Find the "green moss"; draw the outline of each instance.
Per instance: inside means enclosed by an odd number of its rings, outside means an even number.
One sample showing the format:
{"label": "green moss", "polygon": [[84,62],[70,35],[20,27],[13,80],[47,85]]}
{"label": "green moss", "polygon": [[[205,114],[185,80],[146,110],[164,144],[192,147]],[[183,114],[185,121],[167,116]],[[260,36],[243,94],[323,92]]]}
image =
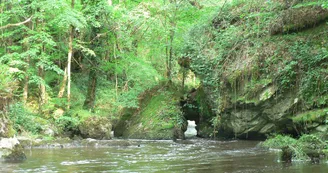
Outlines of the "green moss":
{"label": "green moss", "polygon": [[207,97],[204,91],[204,88],[200,87],[199,87],[197,91],[196,100],[199,107],[198,110],[199,108],[199,113],[205,118],[211,120],[209,119],[213,119],[211,118],[215,116],[215,115],[212,110],[210,106],[209,106],[210,104],[208,102]]}
{"label": "green moss", "polygon": [[111,133],[112,127],[111,123],[108,118],[104,117],[96,116],[92,116],[83,120],[79,125],[79,129],[81,133],[82,137],[86,138],[101,139],[111,139]]}
{"label": "green moss", "polygon": [[283,153],[281,154],[284,155],[287,147],[292,154],[292,156],[294,160],[309,160],[309,158],[318,157],[326,152],[327,146],[328,148],[328,143],[323,141],[318,137],[314,135],[309,135],[307,134],[303,135],[297,140],[293,138],[288,136],[284,136],[280,134],[268,139],[261,144],[261,145],[265,147],[278,149],[282,149]]}
{"label": "green moss", "polygon": [[235,94],[231,92],[232,97],[231,99],[232,103],[237,103],[237,102],[249,104],[251,103],[257,105],[262,101],[264,101],[270,98],[274,94],[276,90],[274,86],[268,87],[272,83],[272,79],[265,79],[267,78],[261,79],[262,78],[258,79],[252,79],[249,81],[244,81],[243,86],[240,86],[240,89]]}
{"label": "green moss", "polygon": [[182,115],[178,102],[177,98],[174,97],[173,93],[167,92],[162,92],[157,95],[153,96],[146,105],[143,105],[143,110],[140,114],[141,118],[142,116],[141,122],[145,125],[149,126],[156,129],[170,129],[174,127],[174,124],[178,123],[178,121],[177,117],[182,116]]}
{"label": "green moss", "polygon": [[26,160],[26,156],[23,149],[21,145],[17,144],[19,145],[15,145],[10,154],[6,156],[4,156],[4,160],[7,162],[13,162],[22,161]]}
{"label": "green moss", "polygon": [[309,123],[314,122],[322,122],[326,120],[328,116],[328,108],[324,108],[326,109],[321,109],[309,111],[304,112],[297,115],[293,117],[292,118],[293,122],[298,123],[305,123],[305,122]]}
{"label": "green moss", "polygon": [[286,146],[295,145],[297,142],[297,140],[289,136],[286,136],[278,134],[278,135],[275,136],[268,139],[262,143],[262,146],[270,148],[279,149],[280,149]]}
{"label": "green moss", "polygon": [[133,113],[127,113],[119,120],[122,122],[123,118],[127,123],[119,123],[122,125],[128,126],[126,130],[122,129],[123,133],[123,137],[133,138],[152,139],[172,139],[172,132],[173,128],[177,127],[181,128],[185,125],[186,121],[183,116],[180,108],[179,101],[179,94],[168,90],[170,89],[160,88],[162,89],[154,89],[144,94],[143,93],[143,98],[141,101],[140,108]]}
{"label": "green moss", "polygon": [[[303,5],[309,1],[293,1],[290,7],[281,1],[263,2],[259,0],[253,1],[234,1],[219,9],[220,15],[214,17],[210,22],[196,26],[190,31],[187,53],[191,58],[191,68],[200,78],[202,83],[207,89],[207,94],[211,94],[211,103],[221,111],[232,104],[247,103],[257,104],[269,100],[275,93],[278,99],[285,94],[292,92],[299,101],[306,104],[302,110],[325,107],[328,102],[328,83],[324,80],[327,73],[327,24],[328,10],[312,4]],[[297,8],[291,7],[298,4]]]}

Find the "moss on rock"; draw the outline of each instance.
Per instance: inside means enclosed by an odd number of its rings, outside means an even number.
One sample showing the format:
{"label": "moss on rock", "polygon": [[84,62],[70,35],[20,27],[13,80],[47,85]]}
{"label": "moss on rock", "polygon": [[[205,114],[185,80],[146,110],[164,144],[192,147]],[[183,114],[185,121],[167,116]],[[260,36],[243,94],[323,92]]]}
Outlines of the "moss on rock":
{"label": "moss on rock", "polygon": [[23,148],[20,144],[18,140],[15,138],[2,138],[0,141],[0,160],[8,162],[13,162],[24,161],[26,158],[26,156],[23,150]]}
{"label": "moss on rock", "polygon": [[111,139],[111,133],[112,127],[111,123],[109,119],[105,117],[96,116],[92,116],[85,119],[80,123],[79,127],[82,137],[86,138],[101,139]]}
{"label": "moss on rock", "polygon": [[282,150],[281,157],[283,161],[287,161],[288,162],[292,160],[290,159],[297,160],[310,160],[313,162],[318,162],[318,160],[322,159],[326,155],[326,151],[328,147],[328,143],[322,140],[318,137],[314,135],[304,134],[299,139],[295,139],[289,136],[277,135],[268,139],[264,142],[261,145],[265,147],[277,149],[281,149]]}
{"label": "moss on rock", "polygon": [[2,137],[9,138],[14,136],[15,132],[15,129],[14,131],[11,121],[4,117],[6,116],[0,112],[0,138]]}
{"label": "moss on rock", "polygon": [[[310,0],[302,1],[265,1],[255,0],[253,1],[234,1],[220,8],[220,15],[214,16],[209,23],[201,24],[190,31],[189,41],[185,48],[186,54],[190,55],[192,71],[199,77],[206,96],[216,115],[212,117],[220,120],[219,133],[226,137],[252,138],[252,136],[262,136],[274,132],[294,133],[308,132],[305,128],[313,129],[324,124],[326,115],[321,114],[307,126],[294,125],[295,121],[299,122],[308,117],[303,114],[313,110],[326,109],[328,105],[328,84],[325,80],[327,75],[328,59],[326,50],[328,37],[327,32],[328,10],[321,7],[319,3]],[[312,122],[322,120],[317,125]]]}
{"label": "moss on rock", "polygon": [[187,126],[187,122],[183,116],[179,103],[180,99],[178,94],[172,89],[170,89],[164,86],[158,86],[140,95],[140,104],[138,109],[130,109],[123,115],[115,126],[114,130],[115,136],[121,136],[125,138],[148,139],[172,139],[174,134],[172,129],[177,128],[184,132]]}
{"label": "moss on rock", "polygon": [[3,157],[6,162],[18,162],[26,160],[26,156],[21,145],[15,145],[15,147],[11,150],[10,154],[6,155]]}

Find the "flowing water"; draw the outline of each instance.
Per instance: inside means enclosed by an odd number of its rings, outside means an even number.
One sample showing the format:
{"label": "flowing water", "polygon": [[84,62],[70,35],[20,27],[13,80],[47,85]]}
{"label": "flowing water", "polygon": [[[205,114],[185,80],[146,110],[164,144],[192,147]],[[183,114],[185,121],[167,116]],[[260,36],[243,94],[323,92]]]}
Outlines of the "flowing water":
{"label": "flowing water", "polygon": [[102,172],[138,172],[147,173],[155,172],[162,173],[173,172],[218,173],[249,173],[254,172],[277,173],[328,173],[328,163],[322,162],[319,164],[313,164],[306,162],[298,163],[294,163],[287,165],[278,161],[278,153],[266,150],[256,147],[259,142],[253,141],[214,141],[199,139],[190,139],[183,143],[175,143],[171,141],[160,141],[130,140],[132,145],[128,146],[85,147],[81,148],[36,149],[26,150],[27,160],[22,163],[0,163],[0,173],[11,172]]}
{"label": "flowing water", "polygon": [[188,123],[187,131],[184,133],[187,138],[191,138],[196,137],[197,134],[196,125],[195,121],[191,121],[189,120],[187,121]]}

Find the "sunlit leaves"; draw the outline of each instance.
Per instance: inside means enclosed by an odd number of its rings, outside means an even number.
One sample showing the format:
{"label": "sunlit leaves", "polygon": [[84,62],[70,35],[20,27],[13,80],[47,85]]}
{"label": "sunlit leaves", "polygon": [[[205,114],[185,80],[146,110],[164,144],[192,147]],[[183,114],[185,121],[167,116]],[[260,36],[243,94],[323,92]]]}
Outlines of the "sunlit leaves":
{"label": "sunlit leaves", "polygon": [[68,9],[64,9],[62,13],[58,14],[51,23],[53,25],[59,28],[66,30],[72,25],[73,26],[79,30],[80,30],[86,27],[87,23],[86,20],[83,15],[79,12],[75,10]]}

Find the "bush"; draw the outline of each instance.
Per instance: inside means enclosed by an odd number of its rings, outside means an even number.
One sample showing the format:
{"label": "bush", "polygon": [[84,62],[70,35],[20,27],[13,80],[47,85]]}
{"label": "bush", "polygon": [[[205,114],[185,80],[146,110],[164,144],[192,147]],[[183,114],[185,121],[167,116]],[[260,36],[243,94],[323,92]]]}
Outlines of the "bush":
{"label": "bush", "polygon": [[311,150],[321,150],[327,148],[327,143],[326,143],[316,136],[312,135],[304,134],[306,135],[301,136],[298,141],[298,144],[302,146],[303,148]]}
{"label": "bush", "polygon": [[[282,149],[282,158],[283,158],[291,153],[294,160],[309,160],[309,158],[313,159],[314,155],[312,154],[316,154],[319,156],[324,153],[324,149],[328,147],[327,143],[323,141],[316,136],[307,134],[303,135],[297,140],[289,136],[284,136],[279,134],[273,137],[266,140],[266,141],[262,143],[262,146],[270,148],[281,149]],[[285,153],[288,152],[290,153]]]}
{"label": "bush", "polygon": [[42,129],[42,124],[40,120],[41,118],[36,115],[37,114],[32,113],[27,110],[26,109],[22,103],[18,102],[18,103],[13,104],[10,106],[9,117],[12,122],[13,122],[13,126],[14,128],[17,132],[28,131],[34,134],[35,134],[39,133]]}
{"label": "bush", "polygon": [[62,116],[57,119],[56,119],[55,123],[57,127],[58,127],[61,133],[66,132],[73,132],[78,130],[78,126],[80,122],[79,121],[77,118],[66,116]]}
{"label": "bush", "polygon": [[282,148],[287,146],[294,145],[297,143],[297,140],[289,136],[284,136],[279,134],[279,135],[274,136],[268,139],[261,144],[265,147],[277,149],[282,149]]}

